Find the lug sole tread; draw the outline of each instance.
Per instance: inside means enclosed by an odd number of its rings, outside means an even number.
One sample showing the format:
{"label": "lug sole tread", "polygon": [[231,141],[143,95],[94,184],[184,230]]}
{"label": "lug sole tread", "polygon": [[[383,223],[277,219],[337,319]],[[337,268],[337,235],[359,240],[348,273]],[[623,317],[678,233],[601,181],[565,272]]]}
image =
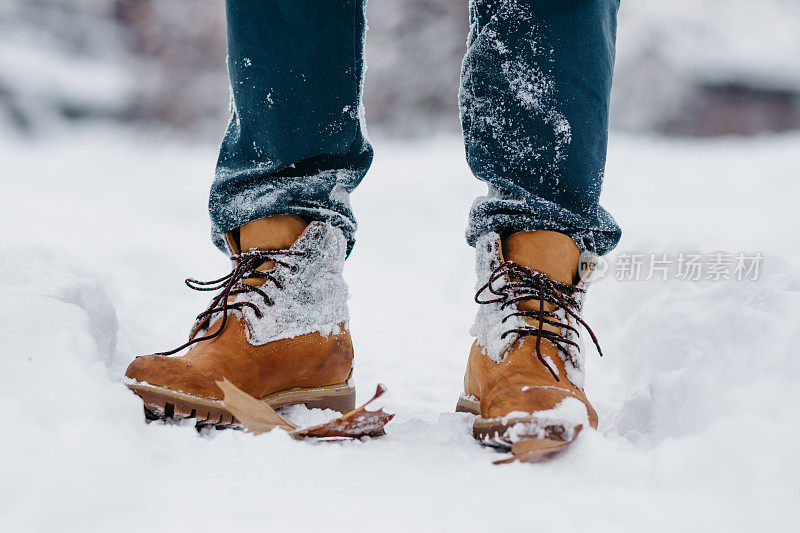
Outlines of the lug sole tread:
{"label": "lug sole tread", "polygon": [[[219,428],[241,426],[240,421],[226,409],[220,400],[192,394],[155,385],[137,382],[128,384],[128,388],[141,398],[144,404],[145,417],[149,420],[165,420],[178,421],[186,419],[194,419],[197,426],[213,426]],[[315,387],[297,387],[276,392],[259,399],[274,409],[291,405],[305,404],[309,409],[318,408],[345,412],[355,408],[355,389],[347,383]]]}

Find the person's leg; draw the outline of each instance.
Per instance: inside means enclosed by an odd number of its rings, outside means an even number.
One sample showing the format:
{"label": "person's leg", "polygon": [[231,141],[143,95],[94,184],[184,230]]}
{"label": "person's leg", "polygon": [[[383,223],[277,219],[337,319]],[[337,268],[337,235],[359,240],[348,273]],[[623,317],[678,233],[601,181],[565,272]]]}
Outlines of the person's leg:
{"label": "person's leg", "polygon": [[[275,407],[291,404],[342,410],[353,408],[356,394],[351,382],[353,350],[348,328],[347,287],[341,274],[347,252],[352,246],[355,227],[348,195],[365,175],[373,154],[362,129],[360,104],[364,31],[363,0],[228,0],[229,70],[232,89],[232,116],[222,147],[209,203],[215,244],[232,255],[233,271],[211,282],[186,281],[191,289],[218,292],[205,311],[198,315],[188,341],[171,351],[137,358],[126,370],[130,388],[142,398],[151,417],[193,417],[203,424],[234,424],[235,416],[219,401],[223,395],[216,381],[223,376],[245,392]],[[186,348],[190,351],[177,357],[168,357]]]}
{"label": "person's leg", "polygon": [[365,31],[364,0],[338,0],[334,2],[320,2],[316,0],[228,0],[226,4],[228,21],[228,65],[231,87],[231,120],[222,144],[209,204],[214,242],[224,250],[224,233],[252,221],[276,214],[294,214],[310,219],[328,221],[343,231],[351,249],[356,224],[349,203],[349,194],[363,178],[372,160],[372,149],[365,136],[361,106],[362,58]]}
{"label": "person's leg", "polygon": [[605,164],[609,97],[612,77],[618,0],[471,0],[471,30],[463,66],[460,99],[463,132],[468,162],[474,174],[489,185],[489,194],[476,200],[471,210],[467,238],[476,247],[477,295],[479,310],[471,332],[477,337],[469,356],[462,395],[456,409],[478,414],[473,429],[476,437],[509,443],[525,438],[528,459],[552,453],[571,441],[582,427],[597,427],[597,415],[583,391],[583,358],[578,335],[588,329],[580,314],[586,287],[577,270],[581,251],[604,254],[617,244],[621,232],[612,218],[598,203]]}
{"label": "person's leg", "polygon": [[467,237],[472,246],[482,234],[492,231],[505,235],[522,230],[550,230],[569,235],[581,249],[602,255],[615,246],[620,237],[620,230],[612,218],[598,203],[605,165],[609,99],[613,70],[617,11],[620,0],[472,0],[467,54],[463,63],[460,102],[463,132],[469,165],[476,176],[489,184],[489,194],[476,200],[471,211]]}

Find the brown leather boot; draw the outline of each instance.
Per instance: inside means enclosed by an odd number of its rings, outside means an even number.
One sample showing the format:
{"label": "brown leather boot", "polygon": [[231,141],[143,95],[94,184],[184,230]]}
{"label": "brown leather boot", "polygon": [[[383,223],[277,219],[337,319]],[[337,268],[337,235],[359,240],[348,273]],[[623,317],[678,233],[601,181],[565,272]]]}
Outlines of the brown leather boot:
{"label": "brown leather boot", "polygon": [[586,287],[583,281],[576,282],[580,251],[569,237],[552,231],[516,232],[502,241],[496,233],[485,235],[478,241],[476,268],[478,278],[476,300],[481,305],[471,332],[476,338],[470,353],[464,380],[464,391],[455,410],[477,414],[472,431],[477,438],[488,443],[508,444],[524,439],[541,439],[548,442],[547,450],[553,451],[553,441],[567,444],[582,426],[597,427],[597,415],[583,392],[583,358],[578,332],[582,325],[597,344],[594,335],[583,321],[580,314]]}
{"label": "brown leather boot", "polygon": [[[347,243],[340,230],[324,222],[307,223],[294,215],[280,215],[251,222],[227,235],[233,269],[230,274],[212,282],[186,281],[191,289],[218,292],[207,309],[198,316],[187,343],[169,352],[137,357],[127,369],[128,386],[142,398],[151,417],[190,418],[209,424],[228,424],[238,422],[220,403],[222,392],[214,382],[223,376],[242,390],[274,407],[296,404],[346,411],[355,407],[355,391],[351,383],[353,349],[348,329],[347,288],[342,276]],[[190,346],[190,350],[183,356],[168,357]]]}

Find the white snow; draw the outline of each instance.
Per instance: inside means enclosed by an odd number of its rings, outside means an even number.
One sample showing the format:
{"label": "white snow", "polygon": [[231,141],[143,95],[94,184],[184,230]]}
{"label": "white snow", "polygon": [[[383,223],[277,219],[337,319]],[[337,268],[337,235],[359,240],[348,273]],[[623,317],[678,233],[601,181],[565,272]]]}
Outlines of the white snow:
{"label": "white snow", "polygon": [[543,358],[548,367],[555,376],[558,377],[559,373],[559,369],[550,356],[546,355]]}
{"label": "white snow", "polygon": [[[612,136],[604,200],[625,231],[619,252],[760,251],[765,257],[759,281],[684,282],[680,281],[618,282],[609,274],[590,288],[585,316],[600,338],[606,357],[586,353],[587,391],[601,416],[599,431],[583,430],[574,447],[555,460],[539,464],[491,465],[500,455],[473,442],[469,415],[451,413],[461,389],[473,314],[474,256],[462,239],[467,209],[483,188],[469,177],[458,138],[399,142],[378,141],[375,168],[352,198],[360,222],[359,241],[344,271],[351,289],[351,324],[357,357],[356,380],[361,400],[381,381],[387,384],[386,409],[397,413],[386,438],[342,443],[296,442],[280,431],[256,437],[232,430],[200,436],[189,425],[144,425],[140,403],[120,382],[122,371],[132,356],[178,345],[208,297],[183,287],[184,276],[211,279],[227,271],[228,261],[208,243],[207,192],[217,147],[101,129],[89,129],[26,143],[5,134],[0,145],[3,192],[0,196],[0,401],[5,410],[0,443],[0,526],[5,531],[247,531],[291,530],[462,531],[550,531],[790,531],[798,525],[800,364],[800,282],[796,213],[800,196],[798,135],[696,142]],[[289,416],[316,421],[327,414],[294,408]]]}
{"label": "white snow", "polygon": [[[527,325],[522,317],[510,315],[516,310],[516,305],[503,308],[503,301],[479,304],[469,332],[485,350],[486,355],[499,364],[505,360],[509,348],[519,336],[515,334],[503,335],[506,331],[525,328]],[[500,239],[498,233],[490,233],[482,236],[476,243],[474,288],[476,292],[482,287],[489,282],[494,271],[502,263],[500,248]],[[505,274],[492,283],[492,287],[498,291],[509,282],[508,275]],[[488,288],[480,293],[480,301],[488,302],[500,297],[493,294]]]}
{"label": "white snow", "polygon": [[530,413],[514,411],[502,417],[502,422],[506,424],[516,419],[523,419],[512,425],[504,435],[511,443],[530,437],[543,438],[547,436],[546,430],[547,426],[559,426],[564,428],[564,438],[568,440],[573,438],[575,429],[579,426],[589,428],[588,412],[583,402],[573,397],[566,397],[551,409],[537,412],[532,417]]}
{"label": "white snow", "polygon": [[[342,275],[347,243],[342,231],[329,224],[315,222],[310,225],[290,249],[295,252],[308,254],[304,256],[286,256],[277,258],[289,266],[277,265],[270,273],[281,285],[268,281],[258,288],[275,304],[269,307],[260,293],[250,292],[237,295],[235,302],[248,302],[258,307],[262,315],[259,319],[252,308],[246,306],[237,316],[243,315],[248,324],[247,333],[249,342],[254,345],[261,345],[277,340],[318,332],[325,336],[339,333],[348,320],[348,290]],[[209,326],[223,316],[220,311],[209,322]]]}

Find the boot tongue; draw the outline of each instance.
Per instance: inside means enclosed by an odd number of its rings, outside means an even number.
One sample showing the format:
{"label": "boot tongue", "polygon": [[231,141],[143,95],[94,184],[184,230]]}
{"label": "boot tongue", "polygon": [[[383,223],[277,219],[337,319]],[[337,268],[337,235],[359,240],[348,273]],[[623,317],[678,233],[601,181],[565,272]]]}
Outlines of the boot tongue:
{"label": "boot tongue", "polygon": [[565,235],[557,232],[541,230],[543,231],[527,231],[517,232],[504,239],[502,243],[504,259],[537,270],[553,280],[570,285],[574,284],[577,272],[580,253],[579,249],[572,239]]}
{"label": "boot tongue", "polygon": [[[558,232],[540,230],[542,231],[525,231],[513,233],[502,241],[503,257],[507,260],[543,273],[550,279],[571,285],[575,283],[578,267],[580,252],[577,246],[571,238]],[[518,309],[526,311],[539,311],[539,300],[526,300],[518,303]],[[555,306],[545,301],[544,310],[553,310]]]}
{"label": "boot tongue", "polygon": [[290,248],[308,225],[303,219],[295,215],[278,215],[264,218],[245,224],[239,228],[239,249],[244,252],[251,249],[268,250],[281,250]]}
{"label": "boot tongue", "polygon": [[[241,251],[245,252],[252,249],[267,250],[281,250],[290,249],[309,224],[296,215],[276,215],[247,223],[239,228],[239,246]],[[264,285],[265,279],[247,279],[242,282],[254,286]],[[271,260],[261,264],[256,270],[264,271],[272,268],[276,265]]]}

